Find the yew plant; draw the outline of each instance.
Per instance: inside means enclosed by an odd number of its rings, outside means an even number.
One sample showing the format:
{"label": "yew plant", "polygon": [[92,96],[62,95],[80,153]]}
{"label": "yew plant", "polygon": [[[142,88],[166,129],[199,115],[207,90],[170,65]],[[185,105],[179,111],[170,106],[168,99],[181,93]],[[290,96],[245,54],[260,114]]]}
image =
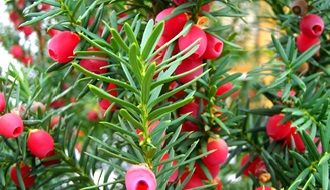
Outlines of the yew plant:
{"label": "yew plant", "polygon": [[[329,89],[330,72],[329,67],[329,2],[325,0],[265,1],[271,9],[267,14],[253,13],[258,17],[267,19],[277,25],[271,36],[272,42],[267,45],[271,60],[246,74],[231,72],[231,67],[241,59],[247,58],[258,51],[248,52],[238,44],[236,39],[241,33],[235,31],[235,24],[223,24],[233,21],[244,21],[249,14],[248,6],[257,6],[259,1],[205,0],[154,0],[150,1],[134,0],[129,1],[113,0],[41,0],[37,1],[13,0],[6,3],[11,25],[1,25],[0,32],[1,44],[22,66],[10,64],[8,68],[0,67],[0,189],[116,189],[139,190],[176,189],[329,189],[330,138]],[[273,104],[267,107],[257,101],[261,96]],[[266,77],[273,76],[272,83],[264,83]],[[251,88],[257,92],[256,97],[247,93]]]}

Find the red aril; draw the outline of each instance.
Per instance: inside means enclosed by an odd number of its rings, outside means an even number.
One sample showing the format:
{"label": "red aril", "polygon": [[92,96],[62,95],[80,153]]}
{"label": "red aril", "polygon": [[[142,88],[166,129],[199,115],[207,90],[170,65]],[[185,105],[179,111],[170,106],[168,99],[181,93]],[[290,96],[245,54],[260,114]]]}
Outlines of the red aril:
{"label": "red aril", "polygon": [[297,42],[297,47],[300,53],[303,53],[304,52],[314,45],[320,43],[320,41],[318,37],[311,38],[307,36],[302,33],[297,37],[297,39],[296,44]]}
{"label": "red aril", "polygon": [[[180,74],[187,72],[201,65],[202,65],[202,59],[195,59],[187,58],[182,61],[182,62],[177,68],[175,72],[175,74],[179,75]],[[181,77],[178,80],[182,83],[187,83],[192,80],[196,77],[200,76],[203,72],[203,68],[202,67],[191,73]]]}
{"label": "red aril", "polygon": [[51,155],[54,149],[54,141],[51,135],[47,132],[43,130],[34,129],[36,130],[31,130],[27,140],[27,146],[30,151],[32,154],[40,159],[42,159]]}
{"label": "red aril", "polygon": [[[118,87],[114,84],[110,83],[107,88],[107,92],[111,95],[115,97],[117,97],[118,93],[116,88]],[[102,99],[99,104],[100,107],[104,110],[106,110],[111,104],[111,102],[105,99]],[[111,111],[115,111],[115,110],[117,107],[118,106],[114,105],[111,110]]]}
{"label": "red aril", "polygon": [[185,36],[181,36],[178,41],[178,43],[180,51],[182,51],[188,47],[198,39],[201,40],[195,45],[199,45],[198,49],[190,56],[191,58],[196,59],[201,58],[205,52],[207,47],[207,37],[205,33],[202,29],[195,25],[193,25],[189,31]]}
{"label": "red aril", "polygon": [[[177,168],[172,175],[170,177],[168,181],[170,183],[174,182],[178,176],[179,171]],[[162,158],[161,158],[160,162],[167,160],[169,158],[169,154],[167,153],[166,152]],[[171,161],[171,166],[173,166],[177,165],[178,162],[175,160],[172,162]],[[158,171],[160,171],[162,169],[163,165],[159,165],[161,166],[158,166]]]}
{"label": "red aril", "polygon": [[284,119],[284,115],[280,114],[270,117],[267,123],[266,128],[267,135],[275,140],[281,140],[285,138],[290,133],[290,129],[291,121],[287,121],[287,122],[283,124],[279,123]]}
{"label": "red aril", "polygon": [[207,41],[207,46],[205,51],[203,55],[203,58],[206,59],[214,59],[218,58],[221,54],[223,49],[223,42],[217,38],[212,35],[208,33],[206,33]]}
{"label": "red aril", "polygon": [[216,96],[220,96],[229,91],[232,89],[232,85],[229,81],[228,83],[226,83],[223,85],[219,87],[218,88],[216,92]]}
{"label": "red aril", "polygon": [[[108,65],[108,61],[104,60],[100,60],[96,58],[108,58],[105,56],[90,56],[90,57],[88,60],[87,58],[83,59],[80,60],[80,66],[81,66],[87,70],[94,73],[98,74],[102,74],[107,72],[107,68],[101,68]],[[100,51],[99,49],[92,47],[90,49],[89,47],[87,51],[93,52],[91,51]]]}
{"label": "red aril", "polygon": [[10,52],[14,58],[19,59],[23,57],[23,48],[22,50],[21,46],[17,45],[13,45],[10,50]]}
{"label": "red aril", "polygon": [[300,22],[300,29],[303,34],[308,37],[311,38],[319,37],[322,33],[324,29],[324,24],[323,19],[319,16],[315,14],[310,14],[303,17]]}
{"label": "red aril", "polygon": [[[206,167],[210,173],[212,177],[212,179],[216,177],[218,174],[220,170],[220,165],[214,165],[208,164],[202,161],[201,162],[203,162]],[[200,178],[204,180],[208,180],[208,179],[205,173],[199,163],[199,162],[195,162],[195,174],[197,174]]]}
{"label": "red aril", "polygon": [[[202,180],[198,175],[194,174],[193,174],[189,180],[183,188],[183,190],[186,190],[194,188],[201,186],[203,186],[204,185]],[[183,183],[185,179],[186,179],[189,174],[189,172],[187,171],[185,172],[184,172],[180,178],[179,182]]]}
{"label": "red aril", "polygon": [[23,131],[24,125],[22,120],[21,117],[16,114],[12,113],[7,113],[0,118],[0,134],[7,138],[15,138],[21,135]]}
{"label": "red aril", "polygon": [[225,161],[226,163],[227,157],[229,152],[227,144],[224,140],[219,138],[217,139],[209,138],[208,140],[207,147],[207,151],[215,150],[215,151],[202,158],[203,162],[210,165],[219,165],[224,163]]}
{"label": "red aril", "polygon": [[[181,13],[165,21],[164,26],[163,36],[169,39],[171,39],[179,33],[181,32],[184,26],[188,20],[188,17],[186,13]],[[169,8],[165,9],[158,14],[155,19],[156,23],[161,21],[164,20],[165,17],[171,15],[174,9],[174,7]]]}
{"label": "red aril", "polygon": [[1,113],[5,110],[6,106],[6,102],[4,94],[0,92],[0,113]]}
{"label": "red aril", "polygon": [[[34,177],[30,175],[27,174],[32,170],[31,167],[26,166],[23,162],[22,162],[19,167],[25,188],[27,188],[31,187],[34,183]],[[20,187],[16,170],[17,165],[15,163],[14,166],[11,170],[10,173],[11,178],[14,182],[16,185],[16,186]]]}
{"label": "red aril", "polygon": [[125,178],[125,185],[127,190],[156,190],[157,183],[156,180],[154,173],[144,164],[139,164],[141,165],[133,165],[129,167],[126,173]]}
{"label": "red aril", "polygon": [[[183,115],[190,112],[190,116],[197,119],[198,117],[198,109],[199,107],[197,103],[192,102],[185,105],[180,109],[180,115]],[[199,129],[197,124],[191,121],[185,121],[182,125],[182,127],[181,132],[198,131]]]}
{"label": "red aril", "polygon": [[53,60],[63,64],[73,60],[75,46],[76,47],[80,41],[80,37],[76,34],[69,31],[64,31],[59,34],[55,35],[48,43],[48,51],[49,55]]}

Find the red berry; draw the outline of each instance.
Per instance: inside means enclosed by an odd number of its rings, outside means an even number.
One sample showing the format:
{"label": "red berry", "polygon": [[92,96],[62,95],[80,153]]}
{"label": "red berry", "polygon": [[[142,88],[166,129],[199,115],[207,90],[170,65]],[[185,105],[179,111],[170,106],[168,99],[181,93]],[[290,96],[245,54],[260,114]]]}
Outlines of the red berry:
{"label": "red berry", "polygon": [[63,107],[65,104],[65,100],[61,98],[59,99],[54,101],[50,103],[49,107],[56,109]]}
{"label": "red berry", "polygon": [[[179,171],[177,168],[172,175],[170,177],[168,181],[170,183],[174,182],[178,176]],[[160,161],[164,161],[168,159],[169,158],[169,154],[167,153],[165,153],[163,157],[162,157]],[[173,166],[177,165],[178,162],[175,160],[172,162],[171,161],[171,166]],[[158,166],[158,171],[160,171],[162,169],[163,165],[159,165],[161,166]]]}
{"label": "red berry", "polygon": [[287,121],[286,123],[282,124],[279,123],[284,119],[284,116],[280,114],[270,117],[267,123],[266,127],[266,131],[269,137],[273,138],[275,140],[281,140],[285,138],[290,132],[290,129],[291,121]]}
{"label": "red berry", "polygon": [[54,37],[56,35],[61,33],[61,31],[54,29],[50,28],[52,29],[49,29],[47,33],[52,37]]}
{"label": "red berry", "polygon": [[[188,17],[186,13],[181,13],[165,21],[164,26],[164,30],[162,35],[167,38],[171,39],[181,32],[184,27],[184,26],[188,20]],[[162,21],[166,16],[171,15],[174,9],[174,7],[169,8],[165,9],[158,14],[155,19],[156,23]]]}
{"label": "red berry", "polygon": [[6,106],[6,101],[3,93],[0,92],[0,113],[1,113],[5,110]]}
{"label": "red berry", "polygon": [[[296,91],[292,90],[291,90],[289,94],[291,96],[295,96],[296,95]],[[283,91],[280,91],[276,93],[277,96],[282,97],[283,93]]]}
{"label": "red berry", "polygon": [[231,90],[232,89],[232,85],[229,81],[228,83],[226,83],[218,88],[216,92],[216,96],[220,96],[225,93]]}
{"label": "red berry", "polygon": [[304,52],[314,45],[319,43],[320,41],[318,37],[316,37],[312,38],[308,37],[302,33],[297,37],[297,47],[300,53],[303,53]]}
{"label": "red berry", "polygon": [[[45,166],[43,167],[47,167],[61,162],[61,160],[57,159],[53,160],[47,161],[46,162],[42,162],[42,164]],[[57,154],[53,151],[46,157],[51,157],[56,155]]]}
{"label": "red berry", "polygon": [[275,189],[269,186],[262,186],[255,189],[256,190],[275,190]]}
{"label": "red berry", "polygon": [[[87,70],[91,72],[93,72],[97,74],[102,74],[107,72],[107,68],[101,68],[108,65],[108,61],[103,60],[99,60],[96,58],[106,58],[106,56],[90,56],[90,59],[81,59],[80,62],[80,66],[81,66]],[[88,51],[100,51],[99,49],[95,48],[91,47],[93,48],[88,48],[87,52]],[[97,59],[94,59],[95,58]]]}
{"label": "red berry", "polygon": [[23,31],[23,32],[25,35],[27,37],[31,35],[33,31],[33,28],[30,26],[21,26],[23,27],[19,27],[18,30]]}
{"label": "red berry", "polygon": [[306,148],[303,141],[302,140],[299,133],[296,132],[296,127],[292,127],[289,134],[286,138],[286,140],[288,144],[289,148],[292,148],[292,143],[291,139],[293,138],[294,143],[296,148],[299,152],[303,152],[307,149]]}
{"label": "red berry", "polygon": [[13,45],[10,50],[10,52],[13,56],[14,58],[19,59],[23,57],[23,48],[22,50],[21,46],[17,45]]}
{"label": "red berry", "polygon": [[127,170],[125,178],[125,185],[127,190],[156,190],[157,183],[156,180],[154,173],[145,165],[143,164],[139,165],[133,165]]}
{"label": "red berry", "polygon": [[[256,175],[255,173],[256,169],[256,165],[262,160],[260,159],[262,158],[258,157],[254,159],[247,167],[243,172],[242,174],[246,176],[249,176],[249,173],[253,173],[251,174]],[[244,156],[241,161],[240,166],[241,167],[242,167],[248,162],[250,158],[249,154],[248,154]]]}
{"label": "red berry", "polygon": [[13,11],[11,13],[10,11],[9,17],[12,22],[13,22],[14,26],[18,27],[17,26],[19,25],[20,21],[20,16],[17,12]]}
{"label": "red berry", "polygon": [[[204,185],[202,180],[198,175],[194,174],[193,174],[189,180],[183,188],[183,190],[186,190],[194,188],[201,186],[203,186]],[[184,172],[180,178],[180,182],[183,183],[185,179],[186,179],[189,174],[189,172]]]}
{"label": "red berry", "polygon": [[[208,164],[204,162],[203,162],[204,164],[211,174],[212,178],[215,178],[218,174],[220,170],[220,165],[214,165]],[[208,180],[207,176],[206,175],[202,169],[198,162],[195,162],[195,167],[196,167],[195,171],[195,175],[196,173],[200,178],[204,180]]]}
{"label": "red berry", "polygon": [[[180,98],[185,94],[184,90],[182,90],[178,92],[173,95],[175,98],[170,97],[169,100],[169,101],[173,102]],[[173,90],[178,87],[178,83],[175,81],[173,81],[170,85],[169,90]]]}
{"label": "red berry", "polygon": [[[192,117],[197,119],[198,117],[198,109],[199,107],[197,103],[192,102],[185,105],[181,108],[179,114],[180,112],[180,116],[181,115],[191,112],[190,115]],[[181,133],[182,132],[197,131],[199,130],[198,125],[191,121],[185,121],[182,125]]]}
{"label": "red berry", "polygon": [[206,50],[203,55],[203,58],[206,59],[214,59],[218,58],[221,54],[223,49],[223,42],[217,38],[210,34],[206,33],[207,41],[207,45]]}
{"label": "red berry", "polygon": [[295,0],[291,5],[291,9],[294,14],[300,16],[304,15],[306,14],[308,9],[308,5],[306,1],[304,0]]}
{"label": "red berry", "polygon": [[[177,68],[175,72],[175,74],[179,75],[185,72],[187,72],[201,65],[202,63],[202,59],[194,59],[186,58],[188,59],[184,59],[180,65]],[[202,67],[197,70],[191,73],[181,77],[178,80],[182,83],[187,83],[192,80],[196,77],[201,75],[203,73],[203,69]]]}
{"label": "red berry", "polygon": [[176,5],[180,5],[185,3],[189,0],[173,0],[173,1]]}
{"label": "red berry", "polygon": [[225,162],[226,162],[229,150],[228,149],[227,143],[222,139],[217,139],[209,138],[207,146],[207,151],[215,150],[215,151],[202,158],[204,162],[204,163],[212,165],[219,165],[224,163]]}
{"label": "red berry", "polygon": [[80,37],[76,34],[69,31],[64,31],[57,35],[56,35],[49,41],[48,46],[48,52],[50,56],[53,60],[58,62],[61,63],[66,63],[74,59],[71,57],[74,56],[74,52],[73,52],[75,48],[78,44],[80,40]]}
{"label": "red berry", "polygon": [[29,135],[27,142],[27,146],[30,151],[32,154],[40,159],[42,159],[51,155],[54,149],[54,141],[51,135],[47,132],[43,130],[33,130]]}
{"label": "red berry", "polygon": [[16,114],[12,113],[7,113],[0,118],[0,134],[7,138],[15,138],[19,136],[20,136],[23,131],[24,125],[23,127],[23,122],[21,118],[21,117]]}
{"label": "red berry", "polygon": [[24,55],[23,60],[22,58],[22,62],[25,66],[32,65],[33,61],[33,57],[29,55]]}
{"label": "red berry", "polygon": [[90,110],[87,114],[87,118],[91,121],[97,121],[98,119],[98,113],[96,111],[92,110]]}
{"label": "red berry", "polygon": [[190,56],[191,58],[196,59],[201,58],[205,52],[207,47],[207,37],[205,33],[202,29],[195,25],[193,25],[190,30],[185,36],[181,36],[178,41],[178,43],[180,51],[182,51],[192,44],[193,43],[198,39],[200,39],[200,41],[195,45],[199,45],[198,49]]}
{"label": "red berry", "polygon": [[54,116],[56,117],[52,117],[51,124],[50,125],[50,129],[53,129],[54,126],[59,123],[60,119],[60,116]]}
{"label": "red berry", "polygon": [[[118,93],[116,88],[118,87],[114,84],[110,83],[107,88],[107,92],[111,95],[115,97],[117,97]],[[105,99],[102,99],[100,103],[99,104],[100,107],[104,110],[108,109],[108,108],[111,104],[111,102]],[[114,105],[111,110],[111,111],[115,111],[117,107],[118,106]]]}
{"label": "red berry", "polygon": [[45,11],[50,9],[51,7],[51,5],[47,4],[45,4],[41,3],[41,9]]}
{"label": "red berry", "polygon": [[324,23],[321,17],[315,14],[310,14],[308,15],[303,17],[300,22],[300,29],[303,34],[308,37],[311,38],[319,37],[322,33],[324,29]]}
{"label": "red berry", "polygon": [[[26,175],[31,171],[31,168],[27,166],[23,163],[21,163],[19,167],[20,167],[20,170],[21,174],[24,184],[25,187],[27,188],[31,187],[34,183],[34,177],[30,175]],[[14,182],[16,185],[16,186],[20,187],[16,171],[16,163],[13,168],[11,170],[10,174],[11,178]]]}

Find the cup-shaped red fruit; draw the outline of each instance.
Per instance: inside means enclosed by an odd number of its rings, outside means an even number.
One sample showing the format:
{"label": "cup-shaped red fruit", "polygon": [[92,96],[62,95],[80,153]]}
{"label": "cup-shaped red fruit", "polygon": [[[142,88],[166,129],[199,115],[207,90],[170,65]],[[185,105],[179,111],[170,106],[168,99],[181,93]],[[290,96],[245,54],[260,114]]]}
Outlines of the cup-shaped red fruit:
{"label": "cup-shaped red fruit", "polygon": [[[57,164],[61,162],[62,161],[58,159],[54,159],[52,160],[46,161],[42,161],[42,163],[44,166],[45,167],[46,167]],[[50,153],[49,154],[46,158],[52,157],[57,155],[56,154],[54,151],[53,151]]]}
{"label": "cup-shaped red fruit", "polygon": [[176,5],[180,5],[185,3],[189,0],[173,0],[173,1]]}
{"label": "cup-shaped red fruit", "polygon": [[303,17],[300,22],[300,29],[303,34],[308,37],[311,38],[319,37],[322,33],[324,29],[324,23],[323,19],[319,16],[315,14],[310,14]]}
{"label": "cup-shaped red fruit", "polygon": [[127,170],[125,178],[125,185],[127,190],[155,190],[157,185],[156,179],[154,174],[145,164],[141,164],[139,165],[133,165]]}
{"label": "cup-shaped red fruit", "polygon": [[[100,58],[106,58],[106,56],[92,56],[88,59],[84,59],[80,60],[80,66],[81,66],[87,70],[93,72],[97,74],[102,74],[107,72],[107,68],[101,68],[108,65],[108,61],[104,60],[100,60]],[[92,47],[90,49],[89,47],[87,51],[94,52],[100,51],[99,49]]]}
{"label": "cup-shaped red fruit", "polygon": [[24,55],[24,57],[22,59],[22,63],[26,66],[32,65],[33,61],[33,57],[29,55]]}
{"label": "cup-shaped red fruit", "polygon": [[214,59],[218,58],[221,54],[223,49],[223,42],[217,38],[212,35],[208,33],[206,33],[207,41],[207,46],[205,51],[203,55],[203,58],[206,59]]}
{"label": "cup-shaped red fruit", "polygon": [[[255,158],[252,162],[251,160],[251,162],[246,168],[243,172],[242,174],[246,176],[249,176],[249,173],[251,173],[256,176],[256,165],[261,161],[262,161],[260,157]],[[242,159],[240,165],[240,167],[242,167],[249,161],[250,157],[249,153],[248,155],[247,153]]]}
{"label": "cup-shaped red fruit", "polygon": [[10,50],[10,52],[14,58],[19,59],[23,57],[23,48],[22,50],[21,46],[17,45],[13,45]]}
{"label": "cup-shaped red fruit", "polygon": [[[220,165],[213,165],[205,163],[202,161],[201,161],[207,169],[210,173],[212,177],[213,180],[218,174],[220,170]],[[201,163],[202,165],[202,163],[196,162],[195,165],[196,169],[195,170],[195,174],[197,174],[200,178],[204,180],[208,180],[208,179],[205,173],[200,165]]]}
{"label": "cup-shaped red fruit", "polygon": [[218,88],[216,92],[216,96],[220,96],[224,94],[232,89],[232,85],[229,81],[228,83],[226,83],[223,85],[219,87]]}
{"label": "cup-shaped red fruit", "polygon": [[47,32],[49,36],[50,34],[51,37],[55,37],[54,36],[61,33],[61,31],[51,28],[51,30],[50,28]]}
{"label": "cup-shaped red fruit", "polygon": [[[199,187],[204,185],[202,180],[198,175],[194,174],[193,174],[189,180],[183,188],[183,190],[186,190]],[[180,182],[183,183],[185,179],[186,179],[189,174],[189,172],[184,172],[180,178]]]}
{"label": "cup-shaped red fruit", "polygon": [[311,38],[307,36],[302,33],[297,37],[297,39],[296,44],[297,42],[297,47],[300,53],[303,53],[304,52],[314,45],[320,43],[320,41],[318,37]]}
{"label": "cup-shaped red fruit", "polygon": [[19,136],[20,136],[23,131],[24,125],[22,120],[21,117],[16,114],[12,113],[7,113],[0,118],[0,134],[8,138],[15,138]]}
{"label": "cup-shaped red fruit", "polygon": [[[180,110],[180,115],[187,114],[185,113],[190,113],[190,116],[197,119],[198,117],[198,109],[199,107],[197,103],[193,102],[192,102],[183,106]],[[191,121],[185,121],[182,125],[182,127],[181,132],[198,131],[199,129],[197,124]]]}
{"label": "cup-shaped red fruit", "polygon": [[69,31],[64,31],[59,34],[54,36],[48,43],[48,51],[49,55],[53,60],[63,64],[73,60],[74,52],[75,47],[77,46],[80,40],[80,37],[76,34]]}
{"label": "cup-shaped red fruit", "polygon": [[[181,32],[184,27],[184,26],[188,20],[188,17],[186,13],[181,13],[165,21],[164,26],[163,34],[162,35],[167,38],[171,39],[179,33]],[[158,14],[155,19],[156,23],[161,21],[165,19],[167,16],[171,15],[174,9],[174,7],[169,8],[165,9]]]}
{"label": "cup-shaped red fruit", "polygon": [[[196,68],[197,67],[201,65],[202,65],[202,59],[196,59],[186,58],[188,59],[184,59],[180,65],[177,68],[175,72],[176,75],[181,74],[189,71]],[[194,78],[199,76],[203,73],[203,69],[202,67],[186,75],[179,78],[178,80],[182,83],[187,83],[194,79]]]}
{"label": "cup-shaped red fruit", "polygon": [[[107,92],[111,95],[115,97],[117,97],[118,93],[116,88],[118,87],[114,84],[110,83],[107,88]],[[105,99],[102,99],[99,104],[100,107],[105,110],[108,109],[108,108],[111,104],[111,102]],[[111,109],[111,111],[115,111],[115,110],[117,107],[115,104]]]}
{"label": "cup-shaped red fruit", "polygon": [[42,159],[51,155],[54,149],[54,141],[51,135],[47,132],[43,130],[41,130],[35,129],[37,130],[32,130],[29,135],[27,142],[27,146],[30,151],[32,154],[40,159]]}
{"label": "cup-shaped red fruit", "polygon": [[[170,177],[168,181],[170,183],[174,182],[178,176],[179,171],[177,168],[172,175]],[[163,161],[168,160],[169,156],[168,152],[167,154],[166,152],[163,157],[162,157],[160,161],[162,162]],[[177,165],[178,162],[175,160],[172,162],[171,161],[171,166],[173,166]],[[161,166],[158,166],[158,171],[160,171],[162,169],[163,165],[159,165]]]}
{"label": "cup-shaped red fruit", "polygon": [[6,102],[4,94],[0,92],[0,113],[1,113],[5,110],[6,106]]}
{"label": "cup-shaped red fruit", "polygon": [[262,187],[258,187],[254,190],[275,190],[275,188],[268,186],[260,186]]}
{"label": "cup-shaped red fruit", "polygon": [[97,112],[93,110],[91,110],[87,112],[87,117],[89,121],[98,121],[99,117]]}
{"label": "cup-shaped red fruit", "polygon": [[[31,187],[34,183],[34,177],[27,174],[31,171],[31,167],[26,166],[24,163],[21,163],[19,167],[25,188],[27,188]],[[14,182],[16,185],[16,186],[20,187],[20,186],[16,170],[17,165],[15,164],[13,168],[11,169],[10,174],[11,178]]]}
{"label": "cup-shaped red fruit", "polygon": [[292,2],[291,6],[291,10],[295,15],[302,16],[306,14],[308,9],[308,5],[306,1],[304,0],[296,0]]}
{"label": "cup-shaped red fruit", "polygon": [[209,138],[208,141],[207,147],[207,151],[215,150],[215,151],[202,158],[204,162],[205,163],[211,165],[218,165],[222,164],[227,160],[228,152],[229,152],[227,143],[222,139],[218,138],[218,139]]}
{"label": "cup-shaped red fruit", "polygon": [[284,115],[280,114],[278,114],[269,118],[269,119],[266,125],[266,129],[267,135],[275,140],[281,140],[285,138],[290,133],[290,129],[291,121],[287,121],[287,122],[282,124],[281,122],[284,118]]}
{"label": "cup-shaped red fruit", "polygon": [[302,139],[300,135],[296,130],[296,127],[292,127],[289,134],[286,138],[286,140],[288,144],[289,148],[292,148],[292,138],[293,140],[296,148],[299,152],[303,152],[307,149],[306,148]]}
{"label": "cup-shaped red fruit", "polygon": [[22,31],[25,35],[27,37],[31,35],[33,31],[33,28],[30,26],[21,26],[23,27],[19,27],[18,30]]}
{"label": "cup-shaped red fruit", "polygon": [[13,12],[10,12],[9,17],[10,19],[13,23],[15,27],[17,27],[21,21],[19,20],[21,20],[20,17],[19,13],[15,11],[11,11]]}
{"label": "cup-shaped red fruit", "polygon": [[190,57],[194,59],[197,59],[202,57],[206,50],[207,44],[207,38],[206,34],[202,29],[195,25],[193,25],[189,31],[185,36],[181,36],[178,41],[178,43],[180,51],[182,51],[193,43],[198,39],[201,40],[196,44],[200,46],[198,48]]}

